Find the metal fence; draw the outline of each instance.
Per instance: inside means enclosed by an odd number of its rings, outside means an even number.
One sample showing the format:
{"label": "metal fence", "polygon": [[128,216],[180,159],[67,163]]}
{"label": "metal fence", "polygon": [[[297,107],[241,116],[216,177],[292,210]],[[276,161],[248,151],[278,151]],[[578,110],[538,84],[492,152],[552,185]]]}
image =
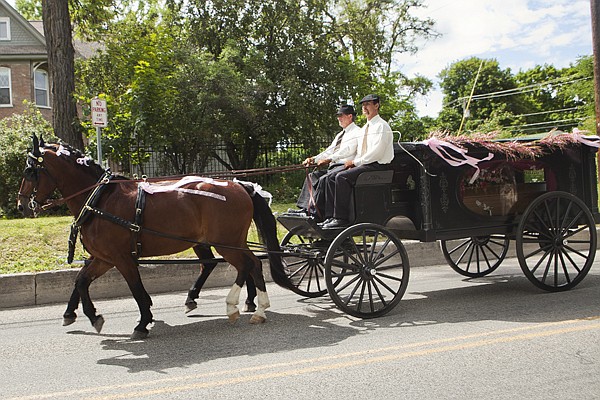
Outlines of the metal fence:
{"label": "metal fence", "polygon": [[[168,155],[164,152],[155,150],[151,148],[137,147],[131,149],[128,165],[116,168],[119,172],[130,176],[145,177],[154,177],[180,175],[180,171],[173,165],[173,155]],[[274,145],[261,147],[254,168],[274,167],[299,164],[308,156],[313,155],[302,143],[288,142],[283,144],[279,143]],[[227,171],[226,167],[214,157],[205,158],[205,156],[199,154],[197,158],[188,163],[185,169],[186,174],[204,174],[208,175]],[[213,145],[212,149],[220,158],[229,164],[229,159],[224,145]],[[253,181],[263,184],[269,184],[277,181],[278,177],[273,175],[254,176]],[[316,148],[326,148],[330,143],[325,141],[312,146]],[[144,161],[140,162],[135,159],[135,154],[145,154]],[[304,175],[303,170],[293,173],[286,173],[287,176]]]}

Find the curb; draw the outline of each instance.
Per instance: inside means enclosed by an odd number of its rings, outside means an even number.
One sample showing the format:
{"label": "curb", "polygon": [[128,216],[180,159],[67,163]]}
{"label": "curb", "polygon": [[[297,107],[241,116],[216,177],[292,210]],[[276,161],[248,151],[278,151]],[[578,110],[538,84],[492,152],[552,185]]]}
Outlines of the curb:
{"label": "curb", "polygon": [[[0,309],[59,303],[67,303],[73,290],[75,278],[80,268],[69,269],[34,273],[8,274],[0,275]],[[144,264],[139,267],[144,286],[149,294],[172,292],[186,292],[199,275],[199,266],[195,264],[164,264],[156,265]],[[114,268],[93,282],[90,288],[90,294],[93,299],[106,299],[131,296],[131,293],[125,281],[117,270]],[[445,260],[437,242],[422,243],[418,242],[405,242],[405,246],[410,260],[411,267],[428,265],[445,264]],[[223,261],[215,268],[206,282],[203,288],[226,287],[230,286],[234,283],[237,273],[236,269]],[[266,281],[272,281],[267,260],[263,260],[263,269]]]}
{"label": "curb", "polygon": [[[58,303],[67,303],[71,294],[76,276],[80,268],[34,273],[10,274],[0,275],[0,309]],[[143,283],[149,294],[172,292],[187,292],[199,274],[199,266],[195,264],[170,264],[150,265],[144,264],[139,267]],[[408,254],[411,267],[442,265],[448,265],[438,242],[403,241],[404,245]],[[90,287],[90,294],[93,299],[106,299],[131,296],[131,293],[125,281],[117,270],[113,268],[101,277],[94,281]],[[203,288],[226,287],[231,286],[234,282],[237,274],[236,269],[223,261],[215,268],[206,282]],[[263,260],[263,269],[266,281],[272,281],[267,260]],[[512,240],[506,258],[516,258],[515,244]]]}

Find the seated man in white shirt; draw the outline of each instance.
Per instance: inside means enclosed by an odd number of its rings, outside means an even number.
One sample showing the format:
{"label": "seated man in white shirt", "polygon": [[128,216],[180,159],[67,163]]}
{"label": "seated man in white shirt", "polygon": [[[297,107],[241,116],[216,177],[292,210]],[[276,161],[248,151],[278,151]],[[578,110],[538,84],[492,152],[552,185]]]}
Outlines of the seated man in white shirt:
{"label": "seated man in white shirt", "polygon": [[[310,157],[304,160],[303,164],[307,166],[316,164],[320,167],[328,165],[327,169],[316,170],[310,173],[304,183],[296,204],[300,208],[296,209],[288,209],[288,213],[302,215],[312,215],[318,220],[324,219],[325,200],[324,183],[328,177],[333,177],[337,173],[343,170],[345,161],[350,160],[354,158],[354,154],[350,152],[345,157],[339,157],[335,154],[343,149],[354,146],[356,148],[356,141],[360,134],[361,130],[354,122],[356,117],[356,111],[352,105],[341,105],[336,114],[339,124],[344,129],[334,137],[330,146],[316,156]],[[331,162],[331,158],[336,158],[336,162]]]}
{"label": "seated man in white shirt", "polygon": [[367,124],[362,128],[355,149],[351,146],[343,149],[332,157],[331,161],[335,162],[344,157],[355,155],[352,159],[344,162],[344,170],[326,181],[326,205],[325,210],[326,216],[333,215],[321,225],[323,229],[340,228],[350,225],[350,200],[353,188],[358,177],[362,172],[387,169],[394,156],[393,145],[393,133],[388,123],[379,116],[380,101],[379,96],[370,93],[360,101],[363,113],[367,118]]}

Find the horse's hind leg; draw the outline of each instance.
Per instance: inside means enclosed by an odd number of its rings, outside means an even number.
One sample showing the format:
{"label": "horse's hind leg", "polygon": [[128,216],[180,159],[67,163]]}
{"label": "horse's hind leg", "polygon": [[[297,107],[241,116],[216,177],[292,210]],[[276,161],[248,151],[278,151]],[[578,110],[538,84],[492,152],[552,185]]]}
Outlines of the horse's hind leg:
{"label": "horse's hind leg", "polygon": [[73,293],[69,302],[69,303],[65,316],[74,305],[73,312],[77,305],[76,301],[80,298],[84,314],[88,317],[92,325],[99,334],[101,332],[104,322],[102,315],[96,315],[96,310],[91,300],[89,293],[89,286],[95,279],[101,276],[110,269],[112,268],[112,265],[96,258],[91,258],[80,271],[76,277],[75,286],[77,294]]}
{"label": "horse's hind leg", "polygon": [[[194,300],[198,299],[200,292],[207,279],[217,265],[217,262],[203,262],[201,268],[201,272],[196,281],[188,292],[188,295],[185,302],[185,314],[197,308],[197,302]],[[257,309],[254,300],[256,297],[256,288],[252,279],[249,277],[245,280],[247,291],[247,296],[244,309],[245,312],[253,312]],[[207,260],[214,259],[214,254],[209,247],[202,245],[196,245],[193,249],[198,257],[202,260]]]}
{"label": "horse's hind leg", "polygon": [[251,278],[254,282],[258,298],[258,303],[257,308],[250,321],[252,323],[260,323],[266,320],[265,310],[270,306],[269,300],[266,291],[266,286],[262,272],[262,265],[259,259],[249,251],[234,251],[228,249],[220,251],[225,259],[238,270],[238,275],[235,282],[226,299],[227,313],[231,321],[235,321],[239,316],[239,311],[237,307],[241,290],[243,283]]}
{"label": "horse's hind leg", "polygon": [[[208,277],[218,263],[216,262],[203,262],[201,266],[201,272],[196,281],[190,289],[185,303],[185,312],[187,313],[197,308],[197,303],[195,300],[199,297],[199,293],[206,281]],[[198,257],[202,260],[214,259],[214,255],[209,246],[197,245],[193,249]]]}
{"label": "horse's hind leg", "polygon": [[266,317],[265,310],[270,307],[270,302],[266,290],[266,285],[262,270],[262,264],[258,258],[253,255],[253,266],[249,273],[250,277],[255,283],[255,288],[257,296],[257,306],[256,310],[250,319],[250,323],[256,324],[266,322]]}

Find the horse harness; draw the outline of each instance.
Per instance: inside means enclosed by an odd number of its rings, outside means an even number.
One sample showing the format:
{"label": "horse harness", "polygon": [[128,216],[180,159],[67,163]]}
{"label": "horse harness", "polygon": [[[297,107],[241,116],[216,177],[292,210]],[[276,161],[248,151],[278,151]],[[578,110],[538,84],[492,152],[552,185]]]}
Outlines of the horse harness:
{"label": "horse harness", "polygon": [[[207,242],[202,242],[180,236],[168,234],[148,228],[142,227],[144,209],[146,202],[146,192],[139,182],[135,204],[135,213],[133,222],[128,221],[120,217],[116,216],[97,207],[97,203],[108,184],[119,182],[114,180],[115,176],[108,169],[94,187],[92,191],[87,198],[79,214],[72,224],[68,244],[68,252],[67,261],[69,264],[73,261],[77,237],[83,225],[93,215],[97,216],[130,230],[132,233],[131,253],[134,260],[137,264],[141,255],[142,245],[140,238],[142,231],[158,236],[192,243],[196,245],[215,246],[239,250],[245,250],[238,247],[224,245]],[[251,190],[250,196],[260,195],[254,192],[254,188],[244,183],[246,182],[238,182]],[[263,246],[258,246],[260,250],[265,250]]]}

